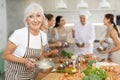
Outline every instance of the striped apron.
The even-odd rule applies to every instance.
[[[33,77],[35,70],[34,68],[30,69],[32,68],[27,68],[25,64],[14,62],[8,62],[7,67],[5,74],[5,80],[33,80]],[[37,59],[39,59],[41,51],[41,49],[37,49],[29,48],[29,33],[28,35],[28,47],[23,58],[32,58],[36,60]],[[42,38],[41,36],[41,40],[42,42]],[[41,44],[42,46],[42,43]]]

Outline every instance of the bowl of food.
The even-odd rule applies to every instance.
[[[66,48],[70,47],[69,46],[69,43],[67,42],[62,42],[62,43],[61,47]]]
[[[85,43],[84,45],[84,42],[79,41],[78,39],[75,39],[75,42],[76,46],[82,48],[80,47],[84,47]]]
[[[84,43],[80,42],[78,42],[76,43],[77,47],[84,47]]]
[[[103,51],[107,49],[106,47],[100,46],[96,48],[98,51]]]
[[[37,61],[36,63],[36,67],[40,72],[47,73],[51,72],[53,69],[55,64],[51,61],[44,59],[46,60]]]

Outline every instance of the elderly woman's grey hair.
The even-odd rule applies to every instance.
[[[31,3],[31,4],[27,6],[24,12],[24,22],[25,26],[29,26],[28,25],[26,21],[27,17],[31,15],[29,14],[35,9],[41,13],[43,17],[43,21],[42,24],[44,24],[45,16],[44,15],[44,11],[42,7],[41,8],[40,4],[36,3]]]

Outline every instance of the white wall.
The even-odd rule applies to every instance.
[[[56,5],[59,1],[60,0],[6,0],[7,8],[7,24],[8,32],[8,36],[16,29],[20,28],[24,26],[23,21],[23,15],[24,9],[28,4],[32,2],[36,2],[42,5],[46,13],[52,13],[56,16],[59,15],[63,15],[66,20],[66,23],[74,23],[78,21],[79,20],[78,15],[78,11],[80,10],[76,8],[77,3],[81,0],[64,0],[68,6],[68,8],[66,9],[58,9],[57,10]],[[102,23],[104,14],[107,13],[114,13],[115,15],[120,14],[120,8],[119,6],[120,0],[107,0],[110,2],[111,6],[111,8],[109,9],[103,10],[105,9],[99,9],[98,6],[101,0],[84,0],[88,3],[89,9],[92,14],[90,18],[89,19],[90,22],[95,23]]]
[[[6,18],[6,1],[4,0],[0,0],[0,50],[3,50],[6,44],[7,40],[7,26],[6,23],[7,25]]]
[[[46,0],[46,2],[43,1],[45,0],[41,0],[41,3],[44,8],[44,10],[48,13],[52,13],[56,15],[54,16],[59,15],[63,15],[65,18],[67,23],[69,23],[73,22],[73,23],[77,21],[78,21],[78,13],[79,9],[76,7],[77,5],[80,1],[81,0],[65,0],[63,1],[67,4],[68,8],[66,9],[58,9],[57,10],[56,5],[59,1],[60,0]],[[101,0],[85,0],[88,4],[89,8],[87,9],[90,10],[91,14],[92,14],[90,18],[89,17],[89,21],[93,22],[94,23],[98,23],[103,21],[104,14],[109,13],[114,13],[116,15],[120,13],[120,8],[119,6],[120,0],[106,0],[110,2],[111,6],[111,8],[109,9],[102,9],[98,8],[98,6]],[[51,1],[53,1],[52,5],[51,2]]]

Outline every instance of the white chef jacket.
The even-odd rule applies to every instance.
[[[89,23],[87,23],[84,25],[83,25],[79,22],[75,24],[73,28],[75,31],[75,39],[77,39],[79,41],[84,43],[85,45],[85,47],[83,48],[77,48],[79,47],[75,46],[75,52],[77,55],[84,54],[82,55],[86,54],[93,53],[93,43],[95,39],[95,30],[93,25]]]

